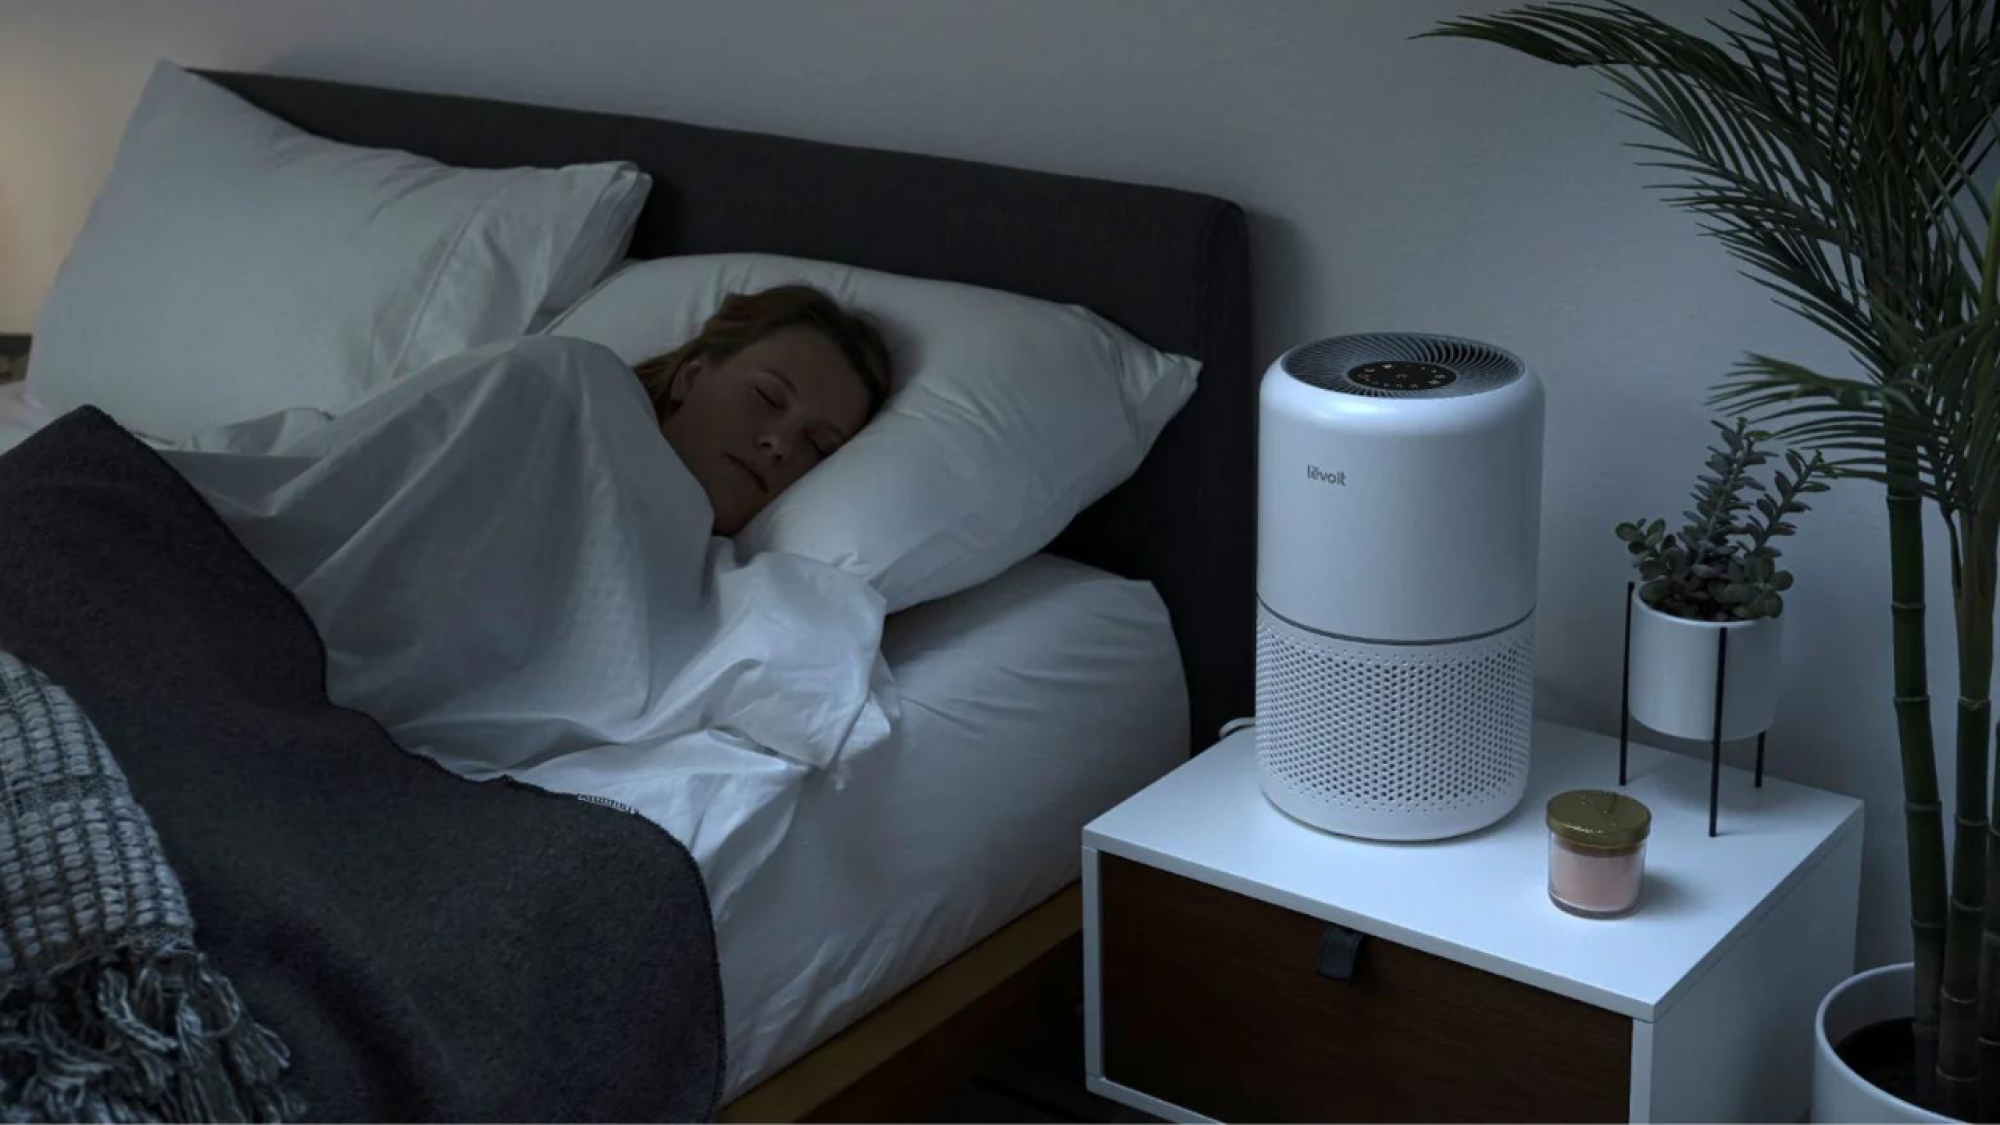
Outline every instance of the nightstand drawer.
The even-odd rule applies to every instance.
[[[1326,922],[1104,853],[1100,858],[1103,1077],[1134,1090],[1221,1120],[1451,1120],[1622,1121],[1628,1117],[1632,1019],[1378,938],[1365,937],[1349,980],[1319,974]]]

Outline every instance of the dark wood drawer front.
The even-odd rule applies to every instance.
[[[1364,938],[1351,980],[1328,979],[1318,973],[1326,922],[1113,856],[1100,856],[1104,1065],[1107,1079],[1221,1120],[1408,1121],[1621,1121],[1627,1118],[1632,1022],[1626,1017],[1374,937]]]

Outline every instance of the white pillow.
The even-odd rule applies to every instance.
[[[891,348],[895,391],[879,416],[834,456],[772,502],[735,537],[742,549],[784,551],[820,560],[871,580],[893,611],[975,586],[1043,548],[1078,513],[1134,472],[1157,435],[1194,390],[1199,363],[1157,351],[1085,309],[962,284],[922,280],[835,264],[753,254],[664,258],[627,264],[548,329],[601,343],[632,364],[689,341],[727,295],[801,282],[819,287],[848,309],[873,316]]]
[[[164,439],[293,407],[337,408],[398,377],[458,351],[539,328],[584,293],[622,256],[651,180],[628,163],[608,163],[556,169],[459,170],[412,154],[339,144],[302,131],[164,60],[156,66],[126,129],[114,165],[35,322],[29,378],[36,399],[59,411],[94,403],[133,429]]]

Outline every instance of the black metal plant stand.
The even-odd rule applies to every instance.
[[[1718,666],[1711,743],[1711,770],[1709,804],[1709,837],[1716,837],[1722,740],[1721,736],[1729,630],[1718,630]],[[1637,584],[1629,581],[1626,588],[1619,756],[1619,787],[1624,787],[1628,780],[1628,751],[1630,716],[1630,657],[1633,595]],[[1758,734],[1754,786],[1762,787],[1767,731]]]

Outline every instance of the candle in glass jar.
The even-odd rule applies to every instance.
[[[1556,905],[1572,913],[1594,917],[1615,917],[1636,908],[1643,882],[1645,849],[1650,830],[1650,812],[1644,804],[1623,794],[1600,790],[1574,790],[1551,797],[1545,812],[1549,831],[1548,894]]]

